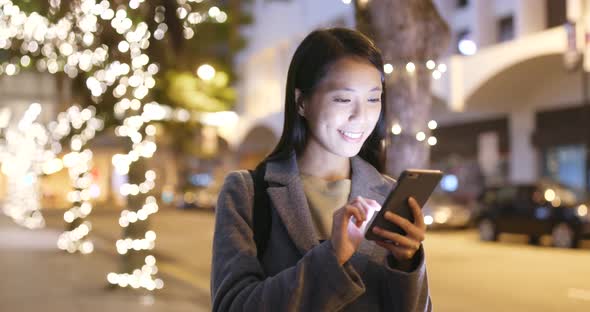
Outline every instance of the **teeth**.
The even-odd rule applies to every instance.
[[[362,136],[362,132],[360,133],[355,133],[351,132],[339,131],[343,134],[348,137],[352,139],[357,139],[361,137]]]

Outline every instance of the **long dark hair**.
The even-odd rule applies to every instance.
[[[385,164],[384,149],[382,142],[386,135],[385,114],[385,90],[383,64],[381,53],[372,41],[360,32],[344,28],[332,28],[312,31],[301,43],[296,50],[290,64],[287,80],[285,97],[284,126],[280,140],[267,159],[284,159],[290,157],[293,151],[300,155],[307,143],[308,127],[303,117],[298,114],[297,105],[295,98],[295,89],[301,90],[300,101],[311,98],[315,88],[326,74],[331,64],[345,57],[351,57],[369,62],[377,68],[382,76],[381,114],[374,130],[364,143],[358,155],[371,164],[380,172],[384,171]]]

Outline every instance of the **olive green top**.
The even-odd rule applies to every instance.
[[[351,179],[344,179],[333,181],[328,181],[321,178],[308,175],[301,174],[302,183],[309,207],[314,227],[319,240],[324,240],[329,239],[332,230],[333,212],[344,206],[348,201],[351,189]]]

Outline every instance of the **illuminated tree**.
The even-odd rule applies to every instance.
[[[123,257],[121,274],[110,273],[107,278],[112,285],[142,287],[151,290],[162,287],[162,280],[152,278],[157,271],[154,258],[149,251],[154,248],[156,233],[148,229],[148,217],[158,210],[157,199],[150,193],[155,186],[156,173],[148,168],[147,159],[152,157],[156,151],[156,128],[153,123],[166,119],[166,112],[159,103],[195,110],[213,111],[230,108],[233,100],[233,91],[228,86],[233,76],[230,65],[233,53],[244,44],[237,34],[237,25],[249,20],[240,14],[240,1],[179,0],[175,1],[157,0],[106,1],[80,0],[19,1],[18,5],[9,0],[0,0],[0,75],[14,75],[31,68],[55,74],[59,82],[68,77],[72,80],[75,101],[85,106],[96,103],[96,115],[103,118],[106,129],[115,126],[116,135],[129,138],[129,151],[125,154],[118,154],[113,157],[113,163],[118,173],[128,175],[128,182],[122,186],[120,193],[128,198],[128,208],[122,212],[119,222],[124,228],[122,239],[117,242],[117,250]],[[211,83],[205,84],[192,77],[199,66],[206,63],[213,64],[218,70]],[[184,96],[168,92],[169,88],[184,90]]]
[[[431,103],[430,83],[432,78],[438,79],[446,69],[445,64],[436,64],[435,61],[447,46],[449,39],[449,28],[438,12],[431,0],[356,0],[355,4],[358,29],[365,33],[375,40],[377,46],[381,49],[386,64],[387,113],[386,120],[390,128],[391,138],[387,143],[387,172],[395,177],[408,167],[419,168],[427,166],[429,158],[429,145],[436,145],[436,139],[429,136],[430,130],[436,128],[436,122],[429,122]]]

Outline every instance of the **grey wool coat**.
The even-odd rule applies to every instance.
[[[229,174],[226,178],[218,199],[213,247],[211,286],[213,311],[432,311],[432,306],[429,294],[423,247],[417,252],[418,266],[411,272],[400,271],[390,266],[386,250],[370,241],[364,240],[352,258],[343,265],[339,265],[330,240],[319,242],[316,236],[295,157],[288,159],[268,162],[265,177],[270,186],[267,190],[272,208],[272,226],[269,241],[261,263],[258,259],[252,229],[253,181],[248,171],[236,171]],[[373,199],[382,204],[395,181],[383,175],[367,162],[357,156],[351,158],[352,180],[351,198],[361,196]]]

